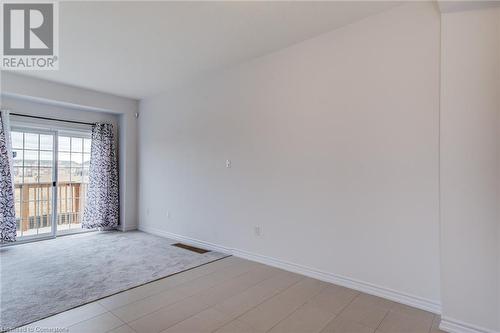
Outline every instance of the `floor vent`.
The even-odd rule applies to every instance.
[[[181,243],[176,243],[171,245],[174,246],[185,249],[190,251],[195,252],[199,254],[203,254],[211,251],[207,250],[191,246]]]

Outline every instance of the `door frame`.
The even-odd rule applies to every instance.
[[[59,135],[65,135],[84,138],[90,138],[92,135],[82,134],[88,130],[82,126],[69,126],[65,124],[61,126],[58,126],[52,122],[48,123],[37,123],[29,121],[19,121],[15,120],[11,120],[11,131],[20,131],[41,134],[48,134],[53,135],[52,178],[52,200],[51,207],[52,211],[51,226],[51,232],[46,234],[25,236],[20,237],[15,241],[17,242],[2,244],[2,247],[44,240],[53,239],[57,237],[63,237],[69,235],[80,234],[97,231],[97,229],[79,230],[71,230],[63,231],[58,233],[57,228],[58,208],[58,192],[57,190],[59,185],[58,176],[58,153],[59,155],[58,141]],[[90,127],[88,131],[90,134]]]

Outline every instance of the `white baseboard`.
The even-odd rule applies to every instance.
[[[186,244],[218,252],[230,255],[233,255],[232,250],[228,248],[211,243],[180,235],[172,233],[155,228],[143,226],[139,226],[138,230],[146,232],[152,234],[172,239],[186,243]]]
[[[129,231],[136,230],[138,229],[137,225],[125,226],[120,225],[119,224],[118,229],[123,232]]]
[[[155,228],[140,225],[138,229],[145,232],[176,240],[195,246],[212,250],[272,266],[313,278],[370,294],[438,314],[442,311],[439,303],[416,296],[396,291],[388,288],[382,287],[366,282],[315,269],[301,265],[270,257],[261,255],[238,249],[233,249],[204,241],[172,233]]]
[[[500,333],[500,332],[488,329],[474,325],[468,324],[461,321],[446,317],[442,317],[441,322],[439,328],[444,331],[452,333]]]
[[[345,287],[387,299],[438,314],[440,313],[441,307],[439,303],[416,296],[407,294],[366,282],[305,266],[289,262],[283,260],[252,253],[243,250],[233,249],[232,251],[233,255],[239,257],[269,265],[306,276]]]

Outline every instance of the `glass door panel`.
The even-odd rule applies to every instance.
[[[90,134],[67,134],[61,133],[58,137],[58,185],[57,190],[58,196],[57,233],[62,233],[82,231],[81,224],[85,203],[88,181],[88,173],[90,161]]]
[[[54,189],[53,185],[55,172],[54,145],[56,136],[54,132],[12,128],[12,142],[14,166],[15,200],[17,227],[17,237],[21,240],[29,238],[33,238],[51,236],[55,233],[53,218],[54,200],[53,202]]]

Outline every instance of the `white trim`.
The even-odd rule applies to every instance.
[[[233,249],[196,239],[168,232],[154,228],[140,225],[138,229],[145,232],[177,240],[196,246],[258,262],[317,279],[323,281],[335,284],[394,301],[438,314],[441,312],[441,306],[438,302],[375,285],[370,283],[339,275],[305,266],[289,262],[279,259],[261,255],[238,249]]]
[[[446,317],[442,317],[439,327],[441,330],[452,333],[500,333],[499,331],[492,330],[463,322],[458,320]]]
[[[125,232],[129,231],[136,230],[138,229],[137,225],[126,226],[120,225],[118,226],[118,230],[119,230],[123,232]]]
[[[324,271],[274,258],[235,249],[233,255],[250,260],[255,261],[272,266],[320,280],[349,288],[404,304],[434,313],[440,314],[441,310],[441,305],[434,301],[397,291],[370,283]]]
[[[172,239],[186,243],[189,245],[191,245],[214,251],[220,252],[226,254],[233,255],[233,250],[226,247],[223,247],[215,244],[176,234],[165,231],[155,228],[143,226],[139,225],[138,230],[159,236]]]

